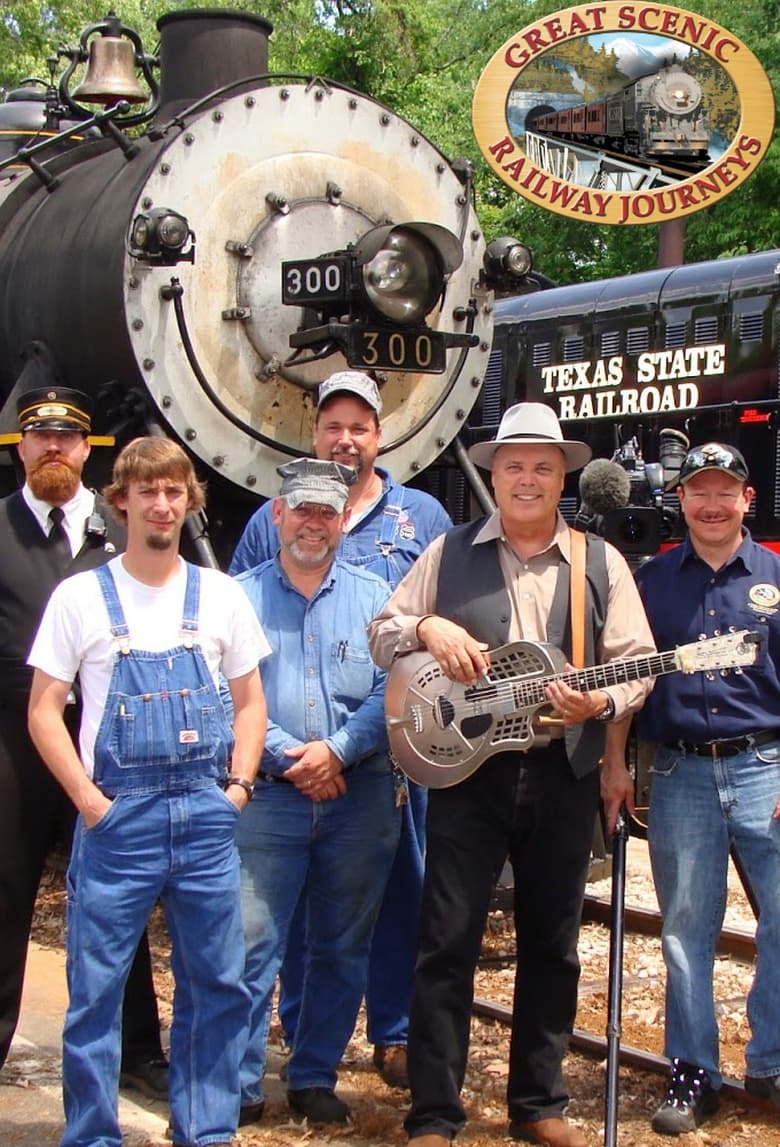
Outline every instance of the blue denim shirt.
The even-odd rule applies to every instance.
[[[377,467],[376,471],[382,479],[383,491],[376,504],[344,535],[338,555],[351,564],[363,567],[383,578],[393,590],[421,553],[433,540],[452,526],[452,521],[438,501],[429,494],[397,483],[383,470]],[[268,560],[276,554],[279,547],[277,530],[272,517],[270,500],[252,515],[234,552],[229,569],[230,574],[237,574]]]
[[[259,616],[273,652],[259,664],[269,713],[268,732],[260,769],[270,775],[279,775],[296,762],[283,751],[313,740],[324,740],[343,763],[345,771],[374,754],[387,751],[384,709],[385,673],[374,665],[369,652],[365,626],[383,607],[389,595],[388,585],[375,575],[336,559],[314,596],[308,599],[290,583],[277,557],[236,577]]]
[[[688,539],[679,546],[652,559],[637,571],[637,582],[658,647],[662,651],[733,629],[758,631],[762,642],[757,662],[741,672],[674,674],[657,677],[653,690],[638,717],[639,736],[665,744],[683,740],[697,743],[740,737],[760,730],[780,728],[780,557],[752,539],[746,530],[741,546],[717,573],[696,554]]]

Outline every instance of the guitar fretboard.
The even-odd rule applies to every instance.
[[[492,700],[499,701],[510,689],[515,706],[519,709],[541,705],[547,701],[546,686],[553,682],[562,682],[578,692],[588,692],[610,686],[674,672],[679,669],[677,653],[673,650],[541,677],[500,681],[472,687],[466,690],[468,700],[478,706],[489,705]]]

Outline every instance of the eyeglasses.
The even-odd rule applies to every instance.
[[[291,510],[295,515],[302,519],[307,519],[311,517],[320,517],[326,522],[332,522],[339,516],[338,512],[333,508],[327,505],[307,503],[302,503]]]
[[[747,481],[748,477],[747,465],[741,453],[735,448],[729,448],[716,443],[712,443],[690,450],[685,457],[679,472],[679,483],[684,483],[686,479],[698,472],[708,469],[717,469],[729,474],[741,481]]]

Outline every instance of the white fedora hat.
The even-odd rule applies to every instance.
[[[510,444],[527,445],[556,445],[564,454],[567,472],[581,469],[592,457],[591,448],[583,442],[564,440],[558,420],[552,408],[543,403],[525,402],[511,406],[503,416],[495,439],[487,442],[477,443],[469,448],[468,457],[478,466],[485,469],[491,469],[496,451],[502,446]]]

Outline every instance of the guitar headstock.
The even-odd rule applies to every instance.
[[[745,667],[754,664],[757,660],[761,638],[759,632],[742,630],[706,639],[679,647],[674,651],[678,667],[683,673],[687,673]]]

